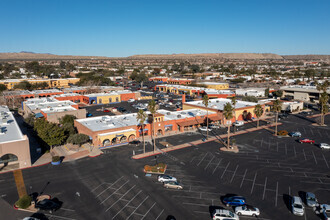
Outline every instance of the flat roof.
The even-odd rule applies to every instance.
[[[10,112],[8,107],[6,106],[0,106],[0,130],[1,128],[0,137],[0,143],[15,141],[22,140],[24,139],[24,137],[12,113]]]
[[[45,97],[43,98],[32,98],[24,102],[25,106],[29,108],[31,111],[39,109],[54,107],[62,107],[74,105],[76,104],[72,102],[67,100],[65,101],[59,101],[52,97]]]
[[[320,93],[316,88],[316,86],[308,86],[298,85],[295,85],[291,86],[286,86],[280,87],[280,90],[290,91],[305,92],[316,93]],[[328,87],[327,92],[328,93],[330,93],[330,87]]]
[[[224,109],[224,105],[229,102],[230,103],[231,103],[231,99],[218,98],[216,99],[210,99],[209,102],[208,108],[216,109],[221,111]],[[258,103],[249,102],[237,100],[235,107],[236,109],[241,108],[253,106],[257,105]],[[201,107],[205,107],[202,100],[198,101],[185,102],[188,104],[197,106]]]
[[[81,94],[75,93],[65,93],[63,94],[59,94],[51,96],[55,98],[60,97],[64,97],[77,96],[81,96]]]
[[[83,96],[90,97],[95,97],[104,96],[119,95],[117,92],[111,92],[109,93],[94,93],[85,95]]]
[[[207,111],[205,110],[197,109],[193,109],[177,111],[170,111],[163,109],[161,109],[156,112],[163,114],[164,116],[164,121],[167,121],[179,119],[190,118],[198,116],[202,116],[207,115]]]
[[[70,106],[62,106],[64,107],[60,106],[62,107],[54,107],[39,109],[43,112],[47,114],[50,113],[64,112],[69,111],[76,111],[77,109]]]
[[[204,85],[202,84],[207,85],[228,85],[228,83],[213,82],[201,82],[196,84],[201,84]]]
[[[51,93],[62,93],[62,91],[57,89],[48,89],[44,90],[33,90],[32,92],[36,94]]]

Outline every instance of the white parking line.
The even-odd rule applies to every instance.
[[[247,169],[246,169],[244,174],[242,180],[240,187],[241,188],[243,184],[247,171]]]
[[[161,216],[164,211],[164,208],[160,213],[155,220],[156,220]]]
[[[66,220],[76,220],[76,219],[65,217],[54,215],[48,214],[44,214],[47,216],[52,218],[52,217]]]
[[[256,171],[253,182],[251,189],[251,195],[253,193],[253,189],[255,184],[255,181],[257,176],[257,172]]]
[[[151,207],[145,214],[145,215],[140,219],[143,220],[145,217],[156,204],[156,201]]]
[[[277,153],[279,150],[278,141],[277,144]]]
[[[119,191],[122,187],[126,185],[129,181],[128,180],[121,186],[119,187],[121,188],[119,188],[109,196],[100,203],[101,204],[102,204],[114,194]]]
[[[209,207],[211,205],[207,204],[203,204],[191,203],[183,203],[181,204],[188,205],[201,206],[205,206]]]
[[[322,155],[324,160],[326,164],[327,168],[329,168],[328,162],[327,161],[323,153]]]
[[[124,177],[123,176],[118,179],[104,190],[96,196],[96,198],[100,196],[102,194],[108,189],[110,188],[120,180]]]
[[[221,176],[221,180],[222,179],[226,171],[230,164],[230,163],[229,161],[226,167]]]
[[[114,203],[107,209],[106,209],[105,213],[106,212],[110,209],[116,204],[126,195],[137,185],[134,185],[134,186],[129,189],[129,190],[124,193],[126,194],[124,194]]]
[[[264,200],[265,196],[266,189],[267,181],[267,176],[265,179],[264,189],[263,193],[263,197],[262,200]]]
[[[289,185],[289,196],[291,196],[291,189]]]
[[[277,207],[278,193],[278,183],[277,181],[276,187],[276,191],[275,202],[275,206]]]
[[[240,165],[237,165],[232,177],[230,182],[231,184],[235,176],[237,170],[239,166]]]
[[[69,211],[74,212],[75,210],[64,208],[61,207],[61,210]]]
[[[313,156],[316,164],[317,164],[317,161],[313,150],[312,152]]]
[[[287,146],[285,142],[285,152],[287,156]]]
[[[295,158],[296,156],[296,150],[295,146],[293,146],[294,152]]]
[[[212,161],[215,157],[214,154],[212,158],[204,169],[205,171],[211,163]]]
[[[303,152],[305,160],[307,160],[306,155],[304,150],[303,148]]]
[[[208,154],[208,152],[207,152],[197,165],[198,167],[200,164],[205,158]]]
[[[138,213],[135,213],[138,208],[150,197],[148,195],[136,208],[127,218],[127,220],[134,214],[137,214],[138,216]]]
[[[143,191],[141,189],[131,200],[130,199],[124,207],[123,205],[123,208],[117,212],[117,214],[111,219],[114,219],[121,211],[127,207],[130,203],[131,202]],[[120,199],[117,201],[118,202]]]
[[[218,163],[216,167],[214,169],[212,173],[213,175],[214,173],[220,164],[223,159],[224,158],[221,158]]]

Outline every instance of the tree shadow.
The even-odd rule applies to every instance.
[[[311,123],[316,123],[316,121],[312,119],[302,116],[298,114],[294,114],[293,116],[297,117],[297,118],[305,120]]]
[[[213,218],[213,215],[216,209],[225,209],[223,207],[219,206],[209,206],[209,209],[210,217]]]
[[[304,191],[298,191],[298,195],[307,206],[306,193],[305,191]]]
[[[35,213],[30,216],[31,217],[41,220],[48,220],[47,216],[45,214],[41,213]]]
[[[291,212],[291,203],[292,197],[291,196],[287,194],[283,194],[283,201],[289,211]]]
[[[176,220],[176,218],[172,215],[168,215],[170,216],[167,216],[166,220]]]

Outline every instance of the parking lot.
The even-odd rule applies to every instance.
[[[55,166],[49,165],[23,170],[26,187],[29,192],[43,192],[59,199],[63,204],[61,209],[52,214],[44,213],[48,219],[165,219],[169,216],[173,216],[177,219],[210,219],[212,211],[216,208],[233,209],[225,206],[221,201],[222,197],[228,194],[234,194],[246,197],[248,204],[258,207],[262,213],[258,219],[320,219],[311,208],[306,207],[305,217],[296,217],[290,211],[289,196],[301,195],[305,192],[314,192],[320,203],[330,203],[330,177],[329,173],[330,159],[330,151],[323,150],[312,144],[301,144],[291,137],[274,137],[269,130],[261,130],[234,137],[241,151],[236,154],[219,151],[220,144],[215,141],[202,144],[152,157],[136,160],[131,160],[133,150],[137,152],[141,151],[140,147],[129,145],[105,150],[103,155],[96,158],[87,158]],[[313,119],[309,119],[301,116],[290,115],[287,119],[283,120],[279,130],[284,129],[288,131],[301,131],[302,137],[314,139],[317,144],[321,142],[329,142],[330,131],[328,127],[315,127],[311,125]],[[143,172],[143,166],[147,164],[151,165],[161,161],[168,165],[167,174],[175,176],[184,186],[183,190],[166,189],[157,181],[156,176],[146,177]],[[17,198],[17,193],[11,172],[0,175],[0,195],[8,204],[13,204]],[[201,139],[203,135],[197,132],[192,132],[169,137],[160,137],[156,145],[163,139],[173,144]],[[216,129],[217,133],[226,132],[226,129]],[[330,120],[327,116],[325,122],[329,125]],[[240,219],[250,219],[253,217],[240,217]],[[254,126],[252,122],[244,126]],[[21,217],[27,216],[24,212]]]

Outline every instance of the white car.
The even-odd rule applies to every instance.
[[[208,127],[212,129],[216,129],[220,128],[220,126],[212,124],[213,125],[211,125]]]
[[[206,130],[211,131],[213,130],[209,128],[208,128],[205,126],[201,127],[198,129],[202,131],[208,131]]]
[[[211,219],[216,220],[239,220],[239,216],[236,214],[231,212],[231,211],[224,209],[215,209],[212,215],[214,217]]]
[[[242,126],[244,125],[244,121],[237,121],[232,124],[237,127]]]
[[[179,183],[175,181],[165,181],[164,183],[163,181],[163,186],[166,188],[179,189],[183,189],[183,186]]]
[[[159,175],[158,177],[158,181],[161,182],[172,181],[176,182],[178,180],[176,178],[168,175]]]
[[[326,143],[320,143],[319,147],[322,149],[330,149],[330,145]]]
[[[295,196],[293,197],[292,198],[291,204],[292,208],[292,212],[294,215],[303,216],[304,214],[304,207],[302,201],[300,197]]]
[[[323,204],[319,207],[321,207],[321,212],[325,220],[330,220],[330,205],[326,204]]]
[[[136,100],[132,98],[127,101],[129,102],[134,102]]]
[[[242,205],[244,206],[239,206],[235,207],[235,213],[238,215],[257,216],[261,215],[260,214],[260,210],[257,208],[252,206],[246,205]]]

